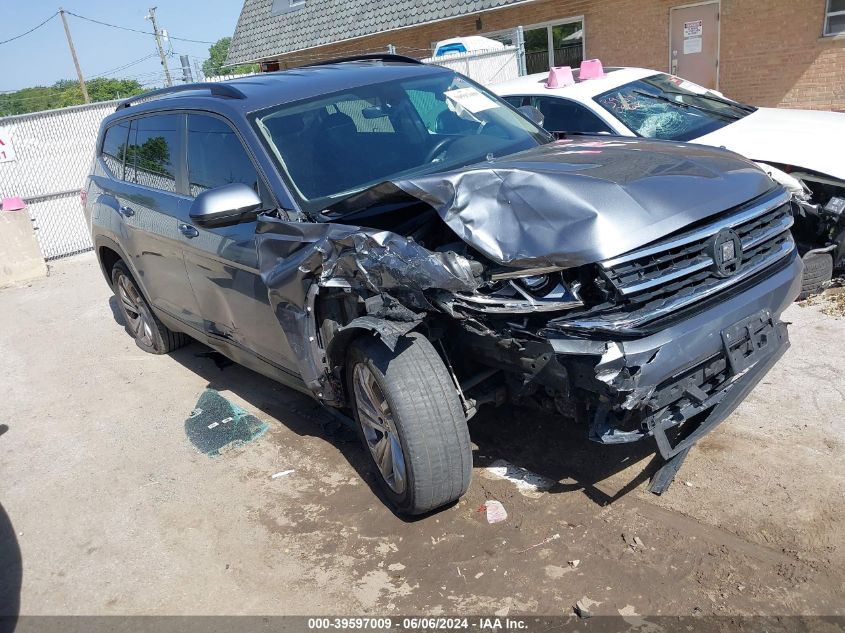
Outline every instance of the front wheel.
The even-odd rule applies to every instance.
[[[421,514],[455,501],[467,490],[471,479],[472,456],[466,419],[454,384],[441,359],[429,341],[417,332],[401,338],[393,353],[375,337],[358,338],[350,348],[347,365],[347,381],[361,440],[368,451],[379,473],[380,484],[388,500],[400,513]]]
[[[800,300],[806,299],[812,295],[821,292],[825,283],[831,280],[833,272],[833,259],[831,254],[827,252],[808,252],[803,256],[804,268],[801,291],[798,298]]]

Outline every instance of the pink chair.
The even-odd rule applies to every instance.
[[[602,64],[599,59],[592,59],[590,60],[583,60],[580,66],[579,81],[601,78],[605,76]]]
[[[558,88],[576,84],[575,83],[571,66],[563,66],[561,67],[552,67],[551,66],[546,84],[546,88]]]
[[[3,198],[0,204],[0,208],[3,211],[17,211],[25,209],[26,205],[23,199],[19,197],[9,197],[7,198]]]

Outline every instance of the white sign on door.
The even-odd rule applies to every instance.
[[[703,20],[695,20],[697,21],[684,22],[684,38],[697,37],[701,37],[703,30]]]
[[[15,161],[16,157],[13,145],[12,144],[11,134],[9,130],[5,128],[0,128],[0,163],[5,162]]]
[[[685,22],[683,30],[684,34],[684,42],[683,51],[684,55],[698,53],[702,52],[702,44],[703,20],[694,20],[696,21]]]

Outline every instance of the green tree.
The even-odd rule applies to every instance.
[[[74,80],[60,80],[51,86],[37,86],[23,89],[12,93],[0,94],[0,116],[22,114],[83,104],[84,100],[78,82]],[[105,78],[99,78],[85,82],[91,101],[96,102],[128,97],[143,92],[143,87],[135,80]]]
[[[223,67],[226,61],[231,41],[231,37],[225,37],[220,39],[209,47],[209,58],[203,62],[202,68],[203,72],[206,77],[212,77],[220,75],[227,75],[253,73],[259,71],[258,64],[250,64],[231,67]]]

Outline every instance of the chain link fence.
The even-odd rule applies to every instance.
[[[13,145],[15,154],[14,160],[0,163],[0,197],[20,197],[25,200],[45,259],[50,260],[92,249],[91,239],[84,217],[80,193],[91,167],[98,130],[103,119],[115,110],[118,100],[1,118],[0,126]]]
[[[33,221],[42,253],[47,261],[79,253],[93,248],[81,201],[81,192],[94,160],[96,139],[102,120],[114,111],[120,100],[114,100],[85,105],[0,118],[0,127],[3,131],[3,138],[9,139],[14,149],[14,159],[0,163],[0,197],[22,197]],[[221,81],[245,75],[229,75],[207,79],[207,81]]]

